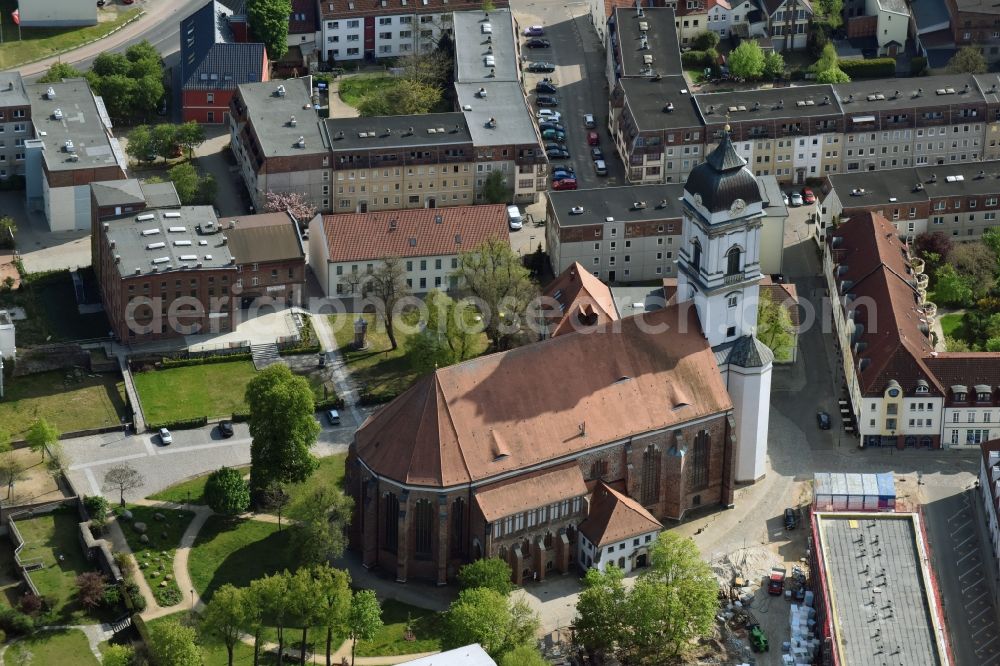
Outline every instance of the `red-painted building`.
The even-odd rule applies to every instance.
[[[228,122],[229,103],[238,84],[268,81],[270,65],[263,43],[246,42],[245,17],[236,14],[219,2],[212,0],[181,22],[181,102],[184,121],[194,120],[200,123],[219,124]]]

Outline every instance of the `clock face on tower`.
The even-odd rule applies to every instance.
[[[746,207],[746,202],[742,199],[738,198],[733,201],[729,212],[733,215],[738,215],[742,213]]]

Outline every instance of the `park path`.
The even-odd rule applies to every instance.
[[[331,373],[337,394],[345,403],[345,409],[349,410],[356,424],[362,424],[365,419],[358,407],[358,390],[347,369],[344,354],[339,350],[334,333],[331,328],[329,318],[325,315],[312,315],[313,328],[320,342],[321,347],[325,354],[333,353],[334,357],[331,364]]]
[[[113,635],[109,625],[103,624],[91,624],[89,625],[52,625],[35,628],[35,633],[46,631],[61,631],[78,630],[83,632],[87,639],[89,648],[99,664],[102,660],[98,645],[102,642],[110,639]],[[23,637],[13,639],[0,648],[0,666],[5,666],[5,653],[11,646],[24,639]]]
[[[340,82],[345,78],[349,78],[353,75],[341,75],[329,83],[329,118],[344,118],[357,117],[360,115],[358,109],[346,103],[340,98],[339,91]]]
[[[116,517],[108,522],[108,535],[111,540],[114,552],[126,554],[131,562],[132,569],[136,574],[133,578],[147,604],[144,613],[161,610],[153,593],[139,567],[138,562],[130,548],[121,526]]]

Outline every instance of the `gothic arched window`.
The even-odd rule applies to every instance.
[[[660,457],[658,452],[654,446],[650,445],[646,449],[643,454],[643,463],[641,492],[642,504],[647,505],[656,503],[659,499],[660,475]]]
[[[414,549],[416,557],[422,559],[429,559],[431,554],[433,519],[433,508],[431,502],[424,499],[417,501],[414,509],[415,539]]]
[[[709,438],[709,433],[706,431],[702,431],[697,434],[694,442],[692,462],[691,490],[699,490],[707,487],[709,483],[709,460],[710,452],[709,447],[710,443]]]
[[[398,499],[394,493],[386,493],[384,497],[384,548],[389,551],[396,554],[398,546],[398,531],[399,503]]]
[[[693,243],[692,256],[692,265],[695,271],[699,271],[701,262],[702,250],[700,243],[696,238]]]
[[[461,557],[464,553],[465,536],[464,532],[465,518],[465,502],[463,498],[458,498],[452,503],[451,516],[451,530],[450,534],[451,550],[451,554],[456,557]]]

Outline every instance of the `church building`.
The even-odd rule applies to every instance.
[[[759,185],[726,136],[706,161],[692,170],[683,193],[684,229],[676,297],[663,309],[620,319],[583,316],[577,307],[565,314],[575,320],[555,327],[563,332],[542,341],[435,370],[365,421],[356,433],[347,459],[346,486],[355,503],[349,544],[361,553],[364,565],[392,572],[400,583],[414,578],[448,584],[463,564],[482,557],[500,557],[511,565],[515,584],[612,562],[628,571],[647,564],[649,549],[663,521],[679,521],[695,507],[732,507],[736,484],[758,480],[765,472],[772,353],[755,338],[762,199]]]

